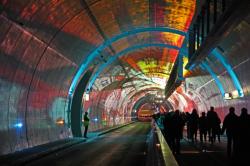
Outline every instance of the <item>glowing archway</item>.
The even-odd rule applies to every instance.
[[[74,92],[77,84],[81,76],[86,70],[94,59],[96,57],[107,47],[118,40],[128,36],[133,35],[140,33],[147,32],[168,32],[181,35],[184,36],[186,35],[186,32],[167,27],[151,27],[145,28],[137,28],[133,30],[129,31],[123,33],[113,37],[106,41],[98,47],[89,55],[87,57],[83,62],[76,73],[72,81],[71,85],[69,89],[69,96],[73,96],[72,95]]]
[[[91,89],[92,86],[97,78],[104,69],[118,58],[121,56],[122,56],[129,52],[135,51],[135,50],[147,47],[156,47],[167,48],[179,50],[179,47],[173,46],[168,44],[158,43],[148,43],[146,44],[136,45],[123,50],[120,52],[116,54],[110,58],[109,59],[106,63],[102,64],[96,71],[90,81],[88,85],[87,89]]]
[[[213,49],[213,50],[210,55],[214,55],[222,64],[225,68],[229,74],[233,82],[235,88],[237,89],[239,97],[243,97],[244,95],[243,90],[236,74],[229,63],[230,62],[227,62],[226,58],[219,52],[217,48]]]
[[[204,60],[200,65],[202,69],[207,70],[207,71],[215,81],[215,82],[221,93],[223,99],[225,92],[225,91],[222,84],[215,73],[213,71],[208,64],[207,64]]]

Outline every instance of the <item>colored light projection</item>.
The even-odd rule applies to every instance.
[[[136,52],[130,53],[124,57],[120,58],[127,61],[134,69],[138,69],[140,71],[148,77],[154,77],[163,78],[167,79],[168,78],[173,66],[174,62],[175,61],[178,54],[178,50],[171,49],[165,48],[161,49],[157,48],[146,48]]]
[[[162,1],[150,2],[149,14],[151,26],[165,26],[180,30],[186,32],[191,22],[195,9],[196,1],[185,0],[183,1],[176,1],[166,0]],[[129,54],[121,59],[127,62],[131,66],[135,69],[143,72],[146,76],[156,78],[163,78],[167,79],[172,69],[173,64],[176,59],[178,55],[179,51],[175,50],[168,49],[164,49],[161,51],[155,52],[154,49],[144,49],[140,52]],[[149,35],[140,34],[140,35],[135,36],[140,39],[147,40],[149,36],[151,42],[160,42],[170,44],[176,46],[181,47],[185,37],[180,35],[175,34],[168,32],[163,32],[159,33],[155,32],[150,32]],[[130,41],[131,44],[131,40],[127,40],[129,41],[124,45],[125,41],[122,42],[123,46],[127,46]],[[147,10],[143,6],[141,9]],[[187,63],[185,58],[183,63]],[[184,70],[184,74],[188,73]],[[130,11],[134,14],[136,12]],[[145,7],[145,3],[143,3]]]
[[[188,76],[189,72],[190,71],[185,68],[186,64],[187,66],[188,61],[188,57],[183,56],[183,75],[184,77]]]
[[[181,30],[186,31],[187,31],[189,27],[192,20],[193,15],[195,11],[196,3],[196,1],[194,0],[184,0],[180,1],[174,0],[165,0],[166,6],[164,7],[163,5],[165,15],[163,16],[164,20],[164,24],[169,26],[170,27]]]
[[[196,103],[192,100],[193,99],[189,97],[184,90],[184,88],[185,87],[181,86],[179,87],[178,87],[176,91],[170,96],[169,100],[173,106],[175,108],[173,109],[178,109],[184,112],[191,112],[193,108],[197,108],[197,107]]]
[[[100,27],[104,33],[109,38],[121,33],[129,30],[135,27],[148,27],[155,26],[153,27],[161,26],[168,27],[186,32],[191,22],[194,12],[196,4],[196,0],[185,0],[181,1],[165,0],[161,0],[154,2],[146,0],[136,1],[137,0],[117,1],[112,1],[105,0],[101,1],[98,1],[92,5],[92,1],[87,1],[90,8],[98,22]],[[181,47],[184,39],[184,36],[168,32],[164,32],[158,33],[151,32],[145,33],[137,34],[133,36],[112,44],[115,51],[120,51],[131,46],[139,41],[143,42],[147,41],[165,43]],[[122,59],[132,66],[135,70],[142,70],[138,65],[138,61],[134,61],[134,57]],[[157,56],[163,57],[161,58],[154,58],[158,61],[165,61],[166,53],[163,52]],[[153,64],[153,67],[149,67],[152,72],[157,71],[157,73],[166,73],[161,70],[163,69],[157,69]],[[178,55],[178,51],[174,51],[169,55],[174,57]],[[145,61],[143,59],[146,55],[141,57],[141,61]],[[161,63],[158,63],[158,66],[165,66]],[[165,77],[167,76],[161,75],[157,77]],[[157,55],[149,55],[155,57]],[[140,62],[140,66],[142,64],[144,62]],[[144,53],[147,51],[146,49]]]

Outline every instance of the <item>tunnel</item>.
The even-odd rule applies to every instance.
[[[183,112],[191,112],[193,108],[197,109],[199,114],[206,112],[213,106],[221,121],[225,118],[230,107],[235,107],[235,113],[239,116],[243,107],[249,108],[250,94],[250,58],[249,54],[250,44],[250,4],[248,0],[207,0],[201,1],[189,0],[52,0],[0,0],[0,142],[0,156],[5,156],[29,149],[64,140],[82,138],[84,130],[84,112],[88,112],[90,121],[88,133],[95,133],[139,121],[152,121],[152,114],[159,115],[176,110]]]

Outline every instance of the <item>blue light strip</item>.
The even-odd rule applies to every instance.
[[[129,31],[123,33],[111,38],[103,43],[98,47],[89,55],[87,57],[82,63],[75,75],[73,79],[69,90],[69,94],[70,96],[73,94],[77,84],[81,76],[86,70],[94,59],[96,57],[107,47],[118,40],[128,36],[138,34],[136,33],[151,32],[168,32],[181,35],[184,36],[186,35],[186,32],[166,27],[149,27],[147,28],[139,28]]]
[[[207,70],[207,71],[212,77],[215,81],[215,82],[221,93],[222,97],[223,98],[224,98],[225,92],[222,84],[215,73],[213,71],[208,64],[204,61],[202,62],[201,62],[200,66],[204,71],[204,69]]]
[[[239,97],[243,97],[244,95],[243,90],[239,81],[235,73],[230,65],[227,61],[225,57],[224,58],[222,54],[221,56],[221,54],[217,49],[216,47],[211,53],[213,55],[221,62],[226,69],[230,76],[233,82],[234,86],[237,90],[239,95]]]
[[[179,48],[178,47],[166,44],[158,43],[146,43],[148,44],[136,45],[123,50],[120,52],[116,54],[110,58],[109,58],[107,62],[102,64],[96,71],[92,78],[91,79],[88,85],[88,88],[86,89],[91,89],[91,88],[93,85],[95,81],[103,70],[109,65],[113,62],[118,58],[121,56],[122,56],[128,53],[129,52],[133,52],[134,50],[141,49],[147,47],[159,47],[173,49],[179,50]]]
[[[180,52],[177,58],[179,58],[178,71],[178,80],[183,81],[184,80],[183,73],[183,54],[180,54]]]

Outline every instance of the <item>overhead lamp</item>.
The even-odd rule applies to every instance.
[[[89,101],[89,93],[84,93],[84,99],[85,101]]]
[[[13,126],[17,128],[22,128],[23,126],[23,124],[21,123],[17,123]]]
[[[224,95],[224,99],[227,100],[233,99],[232,98],[232,94],[230,93],[225,93]]]
[[[240,96],[237,90],[233,90],[235,91],[232,91],[232,98],[239,98]]]
[[[56,124],[59,125],[64,125],[65,123],[64,119],[59,118],[56,120]]]
[[[99,121],[98,120],[98,118],[97,117],[92,120],[95,122]]]
[[[236,99],[242,97],[244,97],[240,94],[244,94],[238,91],[239,90],[235,90],[231,92],[229,92],[224,94],[224,98],[225,100]]]

